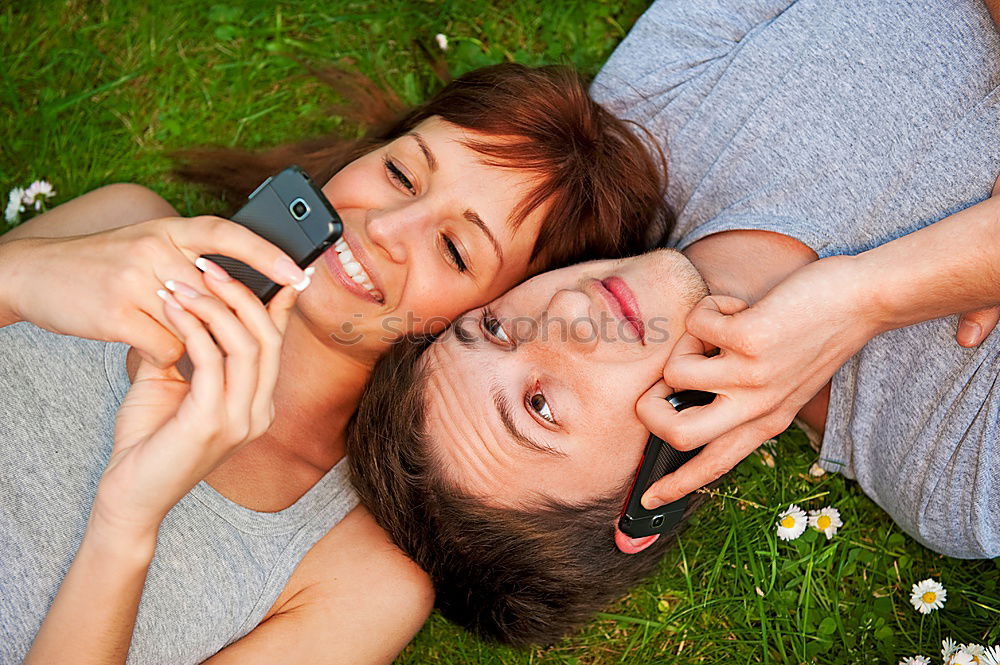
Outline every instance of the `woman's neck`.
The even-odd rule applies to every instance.
[[[281,356],[281,368],[274,392],[275,420],[262,438],[271,446],[279,446],[286,453],[319,468],[328,469],[344,455],[344,433],[347,424],[356,409],[363,389],[371,370],[371,364],[358,359],[350,353],[350,348],[324,342],[293,309],[285,335]]]

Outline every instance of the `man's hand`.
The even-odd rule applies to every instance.
[[[991,277],[994,269],[977,267],[977,261],[957,261],[958,269],[941,259],[980,253],[979,262],[992,260],[996,253],[984,248],[993,236],[1000,181],[996,179],[991,198],[924,229],[855,257],[828,257],[797,270],[751,307],[737,298],[710,295],[697,304],[686,320],[687,330],[673,350],[665,366],[662,379],[637,402],[637,415],[650,431],[681,451],[706,446],[697,456],[653,485],[643,497],[643,505],[650,509],[675,500],[721,477],[763,442],[786,429],[798,412],[829,380],[843,363],[879,332],[974,307],[960,317],[955,340],[964,347],[978,346],[1000,321],[1000,306],[981,307],[999,300]],[[718,394],[713,404],[676,412],[663,398],[679,389],[698,389]],[[933,289],[942,283],[961,284],[963,289]],[[873,294],[865,281],[879,283],[878,299]],[[951,241],[949,253],[941,254],[941,247]],[[720,352],[712,358],[704,355],[715,348]],[[889,314],[877,308],[890,302]]]
[[[831,257],[810,264],[792,274],[752,307],[737,298],[709,295],[694,307],[686,320],[687,331],[676,344],[664,368],[663,378],[637,402],[637,415],[649,430],[680,451],[705,446],[699,455],[653,485],[643,498],[643,505],[649,509],[677,499],[719,478],[767,439],[786,429],[801,407],[823,387],[842,364],[880,330],[858,306],[865,301],[863,284],[853,269],[854,257]],[[704,390],[718,395],[713,403],[676,412],[664,399],[668,394],[681,389]],[[708,358],[704,353],[717,347],[719,354]]]

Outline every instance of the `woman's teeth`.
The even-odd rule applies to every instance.
[[[343,267],[348,276],[356,283],[359,284],[381,302],[382,296],[374,287],[369,277],[359,262],[355,260],[351,251],[345,241],[342,239],[335,244],[334,248]]]

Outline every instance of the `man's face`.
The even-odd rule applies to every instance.
[[[619,261],[594,261],[542,274],[517,287],[486,306],[463,315],[424,355],[428,375],[426,433],[447,477],[494,505],[527,507],[543,496],[569,503],[589,501],[622,486],[636,470],[649,434],[634,412],[637,399],[660,379],[665,361],[684,328],[685,316],[704,293],[704,285],[693,266],[678,252],[663,250]]]

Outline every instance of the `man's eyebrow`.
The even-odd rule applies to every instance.
[[[504,427],[508,433],[517,443],[530,450],[564,458],[564,454],[546,445],[539,443],[526,435],[518,429],[514,421],[510,401],[500,385],[495,381],[491,383],[490,389],[497,412]]]
[[[504,259],[500,244],[489,228],[477,213],[468,208],[463,214],[464,217],[482,231],[491,244],[501,266],[503,265]]]
[[[479,340],[479,338],[465,329],[463,325],[465,321],[468,317],[463,316],[454,322],[454,331],[455,337],[464,348],[469,349],[475,349]]]
[[[412,136],[416,141],[427,162],[428,166],[432,172],[437,170],[438,166],[436,158],[421,135],[416,132],[410,132],[407,136]]]

